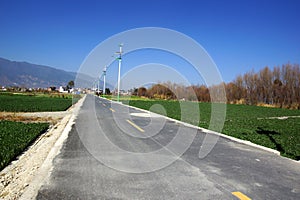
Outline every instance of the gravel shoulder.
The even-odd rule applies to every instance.
[[[73,115],[73,111],[84,99],[83,97],[79,102],[71,107],[67,111],[61,112],[52,112],[18,113],[12,113],[4,112],[0,113],[0,118],[13,121],[32,122],[48,122],[51,124],[49,130],[38,138],[27,150],[8,166],[0,172],[0,199],[18,199],[30,185],[34,179],[45,160],[58,139],[59,139],[69,121]]]

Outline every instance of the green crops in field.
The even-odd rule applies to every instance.
[[[69,108],[72,104],[72,98],[60,98],[58,97],[40,96],[18,95],[14,94],[1,94],[0,97],[0,111],[13,112],[32,112],[53,111],[63,111]]]
[[[0,121],[0,171],[6,166],[14,159],[24,151],[40,134],[44,132],[48,129],[49,125],[48,123],[26,123],[18,122],[4,121]]]
[[[280,151],[283,156],[298,160],[300,159],[300,118],[274,119],[269,119],[269,117],[294,116],[300,116],[300,110],[291,110],[276,108],[272,108],[243,105],[227,105],[226,118],[222,133],[241,139],[250,141],[254,143],[268,147]],[[149,101],[132,100],[124,103],[147,110],[149,110],[154,104],[159,104],[165,108],[168,117],[181,120],[181,109],[178,101],[171,101],[153,100]],[[211,113],[211,103],[202,103],[188,102],[186,103],[198,104],[200,112],[200,122],[199,123],[195,121],[195,115],[199,114],[193,110],[188,111],[190,116],[184,118],[184,121],[191,124],[197,125],[204,128],[209,128]],[[162,114],[164,113],[159,110],[152,110],[152,111]]]

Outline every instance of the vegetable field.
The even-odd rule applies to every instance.
[[[298,160],[300,159],[300,110],[293,110],[243,105],[227,105],[226,119],[222,133],[245,140],[277,150],[281,152],[281,155]],[[151,100],[131,100],[123,102],[133,106],[148,110],[155,104],[160,104],[166,110],[167,116],[176,119],[181,120],[181,111],[179,101]],[[191,124],[197,125],[204,128],[208,128],[209,126],[211,114],[211,103],[196,103],[199,104],[200,116],[200,122],[195,121],[195,116],[197,113],[193,110],[188,111],[189,114],[185,121]],[[152,111],[163,114],[160,110],[156,111]],[[187,102],[194,104],[196,102]],[[289,117],[283,117],[285,116],[291,116]],[[282,118],[275,118],[280,117]]]
[[[0,111],[13,112],[32,112],[53,111],[63,111],[68,109],[72,104],[72,96],[56,97],[55,95],[54,97],[47,95],[40,95],[42,96],[34,95],[25,95],[19,94],[5,93],[1,93],[0,96]]]
[[[40,134],[44,132],[48,129],[49,125],[48,123],[26,123],[18,122],[4,121],[0,121],[0,170],[1,170],[20,154],[24,151],[24,149],[30,145]]]

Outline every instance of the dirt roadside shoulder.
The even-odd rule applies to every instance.
[[[63,117],[45,133],[40,136],[27,150],[8,166],[0,172],[0,199],[18,199],[23,193],[31,188],[32,190],[32,183],[37,177],[41,175],[41,170],[44,163],[48,158],[56,144],[63,134],[67,135],[68,133],[65,129],[69,126],[72,120],[74,120],[74,111],[79,110],[80,107],[85,98],[86,97],[82,97],[78,102],[65,112],[60,112],[60,116]]]

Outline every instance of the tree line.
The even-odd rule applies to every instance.
[[[272,105],[279,107],[298,109],[300,109],[300,68],[298,64],[293,65],[288,63],[280,67],[278,66],[274,67],[272,70],[268,67],[262,68],[259,72],[255,73],[253,70],[237,77],[233,82],[226,84],[226,90],[227,98],[229,102],[237,103],[238,101],[242,101],[242,103],[253,105],[265,104]]]
[[[222,83],[222,85],[212,87],[225,87],[227,103],[237,104],[258,105],[268,105],[283,108],[300,109],[300,69],[299,64],[293,64],[288,63],[281,66],[277,66],[271,69],[267,66],[257,72],[252,70],[242,75],[238,75],[232,82],[226,83]],[[165,83],[155,84],[149,88],[141,87],[134,90],[134,95],[143,96],[150,98],[167,99],[175,99],[192,101],[207,102],[211,101],[210,91],[213,89],[204,85],[198,85],[186,86],[179,84],[168,82]]]

